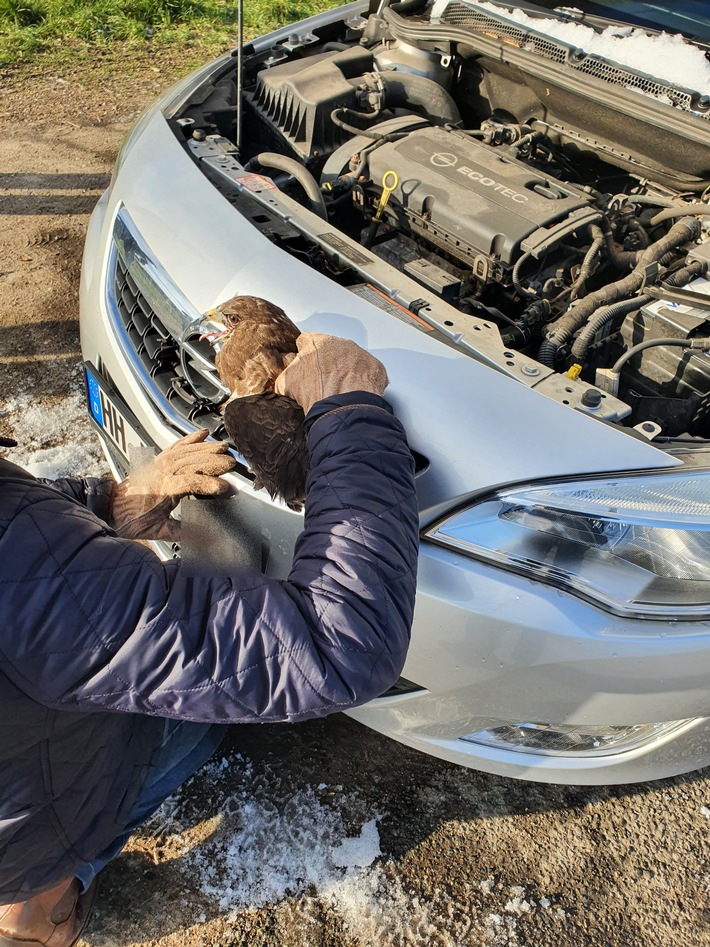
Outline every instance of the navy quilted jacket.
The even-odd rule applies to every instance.
[[[26,898],[72,874],[80,863],[95,857],[122,831],[145,779],[166,717],[205,722],[297,721],[358,705],[380,694],[398,678],[406,653],[414,604],[418,525],[412,463],[402,428],[383,399],[360,393],[325,400],[314,406],[307,419],[311,465],[304,528],[287,582],[248,571],[221,578],[190,575],[178,561],[161,562],[142,545],[117,538],[97,515],[108,511],[104,481],[40,482],[5,460],[0,465],[0,904]]]

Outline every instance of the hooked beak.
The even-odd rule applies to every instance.
[[[206,325],[205,330],[199,337],[199,341],[209,340],[212,345],[225,338],[231,331],[230,327],[225,327],[219,314],[217,309],[210,309],[203,317],[204,322],[208,324],[211,322],[215,329],[207,329]],[[221,329],[216,327],[221,325]]]
[[[206,332],[199,336],[199,341],[207,339],[213,344],[222,339],[226,336],[230,334],[231,330],[228,328],[222,331],[218,332],[216,331]]]

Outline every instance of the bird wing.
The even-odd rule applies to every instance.
[[[291,509],[300,509],[305,497],[306,480],[308,469],[308,450],[303,426],[304,414],[299,405],[289,398],[269,392],[236,399],[227,403],[224,413],[224,424],[228,434],[235,447],[247,461],[256,478],[255,488],[265,487],[272,498],[279,496]]]

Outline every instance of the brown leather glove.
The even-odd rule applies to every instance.
[[[219,441],[204,443],[210,432],[199,430],[184,437],[145,463],[132,466],[128,477],[115,486],[112,494],[110,524],[121,537],[133,539],[160,539],[175,542],[179,537],[179,522],[169,516],[182,498],[191,494],[212,497],[231,492],[231,486],[219,477],[235,468],[235,461],[229,453],[227,444]]]
[[[306,415],[314,403],[330,396],[353,391],[366,391],[382,395],[388,383],[387,373],[382,363],[353,341],[319,333],[302,333],[296,340],[298,353],[275,381],[275,389],[277,393],[288,396],[298,402]]]

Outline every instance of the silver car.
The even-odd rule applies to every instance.
[[[390,376],[389,397],[408,432],[417,470],[422,533],[417,608],[405,675],[390,691],[351,715],[383,734],[449,761],[507,776],[571,784],[633,783],[692,770],[710,764],[710,220],[710,19],[704,3],[576,1],[573,10],[550,3],[479,3],[469,0],[346,5],[254,40],[187,77],[142,116],[123,145],[111,183],[90,219],[81,283],[81,325],[88,407],[115,475],[125,476],[132,444],[167,445],[197,425],[225,438],[219,407],[228,394],[215,372],[213,347],[202,337],[212,308],[236,294],[260,295],[284,308],[301,329],[348,336],[382,359]],[[254,487],[244,463],[233,477],[240,490],[227,515],[200,507],[220,556],[246,557],[274,576],[286,576],[302,518]]]

